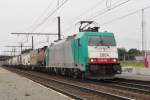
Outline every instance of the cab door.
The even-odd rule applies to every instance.
[[[73,46],[74,52],[74,60],[75,64],[79,64],[80,60],[79,61],[80,57],[79,59],[80,55],[79,50],[80,45],[80,41],[81,40],[78,39],[74,40]]]

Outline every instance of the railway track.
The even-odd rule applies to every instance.
[[[75,99],[84,100],[150,100],[150,97],[146,95],[142,94],[135,93],[130,91],[124,91],[127,89],[122,89],[120,88],[116,89],[116,87],[111,87],[104,84],[98,83],[100,84],[90,83],[86,81],[77,81],[70,79],[66,79],[62,78],[58,79],[59,78],[55,76],[55,77],[45,74],[36,72],[26,71],[15,69],[6,68],[9,70],[24,76],[30,79],[43,85],[53,89],[69,96]],[[112,84],[111,82],[110,86]],[[115,84],[117,83],[112,83]]]
[[[127,79],[121,78],[116,78],[115,81],[119,81],[131,83],[135,83],[140,84],[149,85],[150,83],[150,81],[146,81],[138,80]]]
[[[91,80],[93,81],[88,81],[89,83],[93,83],[93,84],[106,86],[119,89],[130,91],[135,92],[142,94],[145,94],[150,95],[150,85],[148,85],[141,82],[145,82],[143,81],[140,82],[139,80],[140,84],[138,82],[138,84],[134,82],[136,81],[132,80],[133,81],[129,80],[131,81],[129,82],[118,80],[114,80],[116,81],[112,80],[99,81],[95,81]],[[147,81],[146,83],[148,83]]]
[[[113,86],[120,88],[131,90],[137,92],[135,91],[145,94],[150,94],[150,85],[147,85],[143,83],[144,84],[140,83],[140,84],[133,81],[135,80],[133,80],[129,82],[119,81],[120,80],[116,81],[118,80],[114,81],[106,81],[110,83],[114,83]]]

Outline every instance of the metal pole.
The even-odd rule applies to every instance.
[[[142,26],[141,24],[142,28],[141,27],[142,30],[142,50],[143,56],[146,56],[146,44],[144,31],[144,23],[145,25],[144,20],[144,9],[140,10],[142,11],[142,18],[141,22]]]
[[[142,11],[141,14],[142,14],[141,17],[142,17],[141,22],[141,26],[142,38],[142,50],[144,54],[144,28],[143,30],[144,26],[144,19],[143,12],[144,14],[144,9],[140,10]]]
[[[12,48],[11,57],[13,57],[13,50]],[[11,60],[11,65],[12,63],[12,58]]]
[[[21,52],[22,54],[22,49],[23,45],[21,42]]]
[[[61,40],[61,29],[60,20],[60,16],[58,16],[58,40]]]
[[[34,39],[32,35],[32,51],[34,48]]]
[[[22,50],[23,44],[21,42],[21,47],[20,45],[21,49],[20,60],[20,64],[22,64]]]
[[[14,57],[15,55],[16,49],[14,47]]]

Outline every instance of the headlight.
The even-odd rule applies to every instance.
[[[91,62],[94,62],[94,59],[91,59]]]
[[[115,59],[113,59],[113,62],[117,62],[117,60]]]

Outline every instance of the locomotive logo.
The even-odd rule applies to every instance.
[[[95,49],[101,51],[105,51],[110,50],[106,47],[95,47]]]

